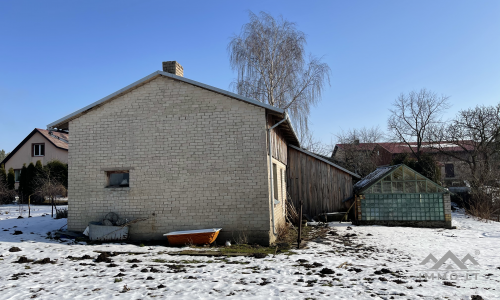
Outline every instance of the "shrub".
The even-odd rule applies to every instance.
[[[68,210],[66,209],[56,209],[56,215],[55,219],[67,218],[68,216]]]
[[[277,241],[279,242],[283,242],[287,241],[289,233],[290,227],[291,226],[287,223],[283,222],[279,224],[277,228]]]
[[[13,167],[8,170],[7,179],[7,185],[9,190],[14,190],[15,188],[15,175]]]

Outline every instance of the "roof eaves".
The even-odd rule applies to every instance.
[[[339,169],[357,178],[361,178],[359,175],[352,172],[346,169],[341,167],[342,166],[337,165],[332,162],[317,155],[304,149],[291,145],[287,145],[290,147],[296,150],[300,151],[313,157],[322,161]]]

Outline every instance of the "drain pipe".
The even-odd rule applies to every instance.
[[[272,157],[272,149],[271,134],[271,130],[278,126],[289,118],[287,114],[285,114],[285,118],[274,125],[268,129],[268,138],[269,144],[268,142],[269,148],[269,162],[270,178],[271,198],[272,216],[272,220],[273,234],[276,235],[275,219],[274,210],[274,185]]]

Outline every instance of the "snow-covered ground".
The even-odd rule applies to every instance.
[[[372,226],[357,227],[344,224],[332,223],[326,238],[310,242],[307,249],[295,251],[299,254],[288,256],[282,254],[261,259],[245,257],[222,259],[198,256],[194,257],[167,254],[180,249],[160,246],[144,247],[128,244],[113,243],[98,245],[75,244],[73,240],[66,239],[56,240],[47,238],[47,232],[60,229],[66,224],[66,219],[55,220],[50,217],[50,206],[32,206],[32,218],[27,218],[27,212],[23,212],[23,219],[17,219],[20,210],[14,205],[0,206],[0,299],[144,299],[154,297],[172,299],[207,299],[229,297],[251,299],[381,299],[471,299],[471,295],[479,295],[485,299],[500,299],[500,223],[486,223],[474,220],[460,213],[453,213],[453,225],[457,226],[456,230]],[[467,264],[470,273],[478,273],[477,278],[452,280],[432,279],[425,280],[418,276],[434,264],[419,265],[430,253],[438,260],[450,249],[460,260],[469,253],[480,265]],[[96,262],[91,259],[76,260],[67,257],[80,257],[87,255],[95,259],[98,255],[97,251],[140,252],[144,254],[111,256],[112,263]],[[40,264],[34,262],[47,258],[56,263]],[[33,262],[15,263],[22,255]],[[452,264],[447,263],[434,273],[444,274],[446,267]],[[13,247],[21,248],[19,252],[8,252]],[[447,271],[461,274],[466,271]]]

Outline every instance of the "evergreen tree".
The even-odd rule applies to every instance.
[[[7,181],[7,176],[4,166],[4,164],[1,164],[0,167],[0,183],[5,183],[6,185]]]
[[[2,149],[1,151],[0,149],[0,162],[3,161],[6,156],[10,154],[9,153]]]
[[[23,164],[19,178],[19,183],[18,190],[19,196],[23,201],[28,197],[30,182],[32,178],[31,174],[29,174],[28,167],[27,169],[26,164]]]
[[[8,170],[7,179],[7,183],[9,190],[14,190],[15,188],[15,175],[13,167]]]
[[[50,173],[52,178],[53,178],[60,183],[67,189],[68,185],[68,164],[65,164],[58,160],[53,160],[48,163],[47,163],[45,167]]]

